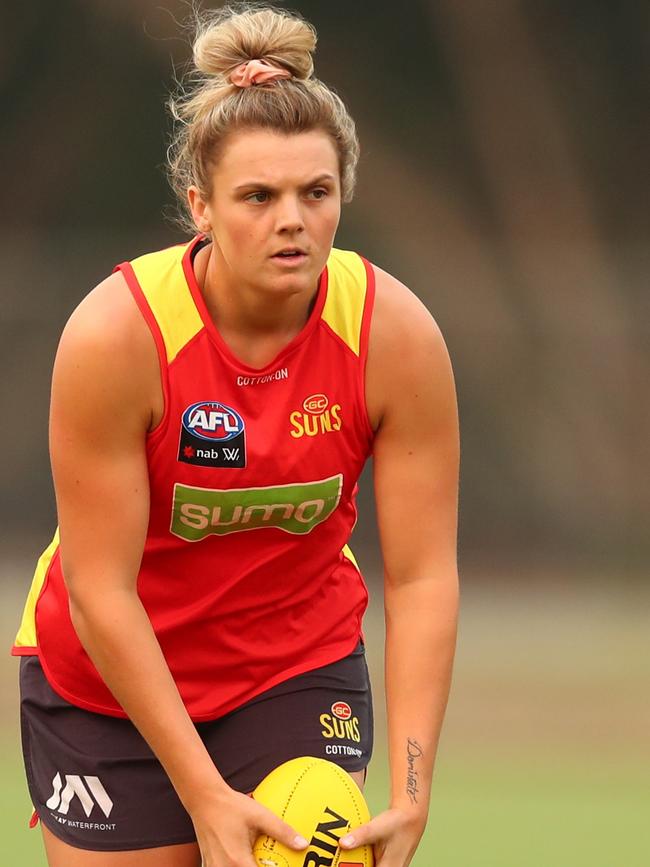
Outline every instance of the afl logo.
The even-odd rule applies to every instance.
[[[315,415],[319,415],[327,409],[329,402],[327,396],[321,393],[318,393],[310,396],[303,401],[303,409],[308,413]]]
[[[332,714],[339,719],[344,720],[350,719],[352,715],[352,711],[350,705],[343,701],[338,701],[333,704],[331,708]]]
[[[183,428],[190,434],[203,440],[220,443],[227,442],[242,434],[244,430],[244,422],[241,416],[233,409],[219,402],[198,402],[188,407],[183,414],[182,419]]]

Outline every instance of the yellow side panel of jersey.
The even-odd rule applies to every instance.
[[[36,647],[37,643],[35,620],[35,614],[36,604],[40,595],[51,561],[59,545],[59,531],[58,526],[52,541],[42,554],[37,563],[31,587],[26,602],[20,627],[15,640],[15,647]]]
[[[139,284],[162,333],[166,349],[168,363],[171,363],[178,353],[203,327],[203,323],[191,295],[183,269],[183,258],[188,245],[174,247],[137,258],[131,263]]]
[[[346,544],[342,550],[343,555],[356,567],[359,572],[360,570],[357,561],[350,547]]]
[[[361,328],[366,295],[367,280],[365,266],[360,256],[353,252],[332,249],[327,265],[328,273],[328,288],[326,301],[321,316],[329,326],[358,357],[360,350]]]

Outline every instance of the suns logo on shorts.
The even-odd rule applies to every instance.
[[[352,711],[350,705],[346,702],[342,701],[338,701],[333,704],[331,710],[335,717],[342,720],[349,720],[352,715]]]
[[[316,393],[305,398],[300,409],[292,411],[289,417],[291,427],[290,434],[293,438],[298,439],[304,436],[310,437],[340,431],[342,426],[341,405],[337,403],[331,404],[328,397],[323,393]]]
[[[343,701],[337,701],[332,704],[329,713],[324,713],[320,715],[319,720],[322,727],[321,733],[324,738],[329,739],[348,740],[359,744],[361,740],[360,726],[358,717],[353,715],[352,709],[348,703]]]

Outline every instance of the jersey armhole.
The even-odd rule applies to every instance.
[[[161,330],[141,288],[130,262],[124,262],[113,268],[113,273],[120,271],[123,275],[137,305],[151,332],[156,348],[159,363],[163,396],[163,413],[157,425],[147,433],[147,442],[162,434],[167,425],[169,414],[169,387],[168,362],[165,344]]]
[[[368,412],[366,398],[366,373],[371,323],[375,298],[375,274],[373,266],[368,260],[361,256],[366,275],[366,292],[361,324],[359,348],[359,376],[358,380],[361,404],[363,408],[365,425],[371,446],[374,441],[375,433],[371,424]]]

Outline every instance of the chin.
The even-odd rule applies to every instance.
[[[279,294],[285,294],[290,295],[297,294],[310,293],[316,289],[318,282],[318,275],[303,273],[301,274],[295,273],[278,276],[267,284],[270,291]]]

